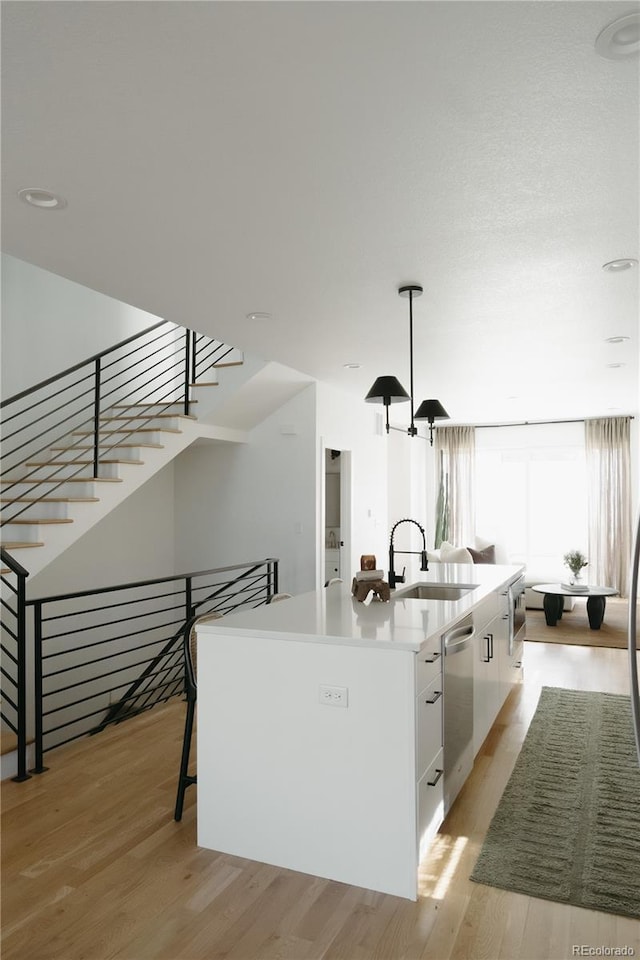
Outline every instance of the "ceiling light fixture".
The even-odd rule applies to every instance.
[[[625,335],[621,335],[619,336],[613,336],[605,338],[605,342],[613,344],[617,344],[631,340],[630,337]]]
[[[271,319],[272,315],[267,312],[261,312],[257,311],[246,314],[246,319],[251,320],[266,320]]]
[[[608,262],[602,265],[602,269],[608,272],[622,272],[632,268],[637,265],[638,260],[634,258],[620,258]]]
[[[595,44],[595,50],[601,57],[611,60],[621,60],[636,55],[640,52],[640,13],[632,12],[621,17],[606,26],[597,37]]]
[[[616,369],[625,366],[625,362],[612,362],[605,365],[609,368]]]
[[[402,297],[409,299],[409,334],[410,356],[410,393],[408,394],[395,376],[383,376],[377,378],[365,398],[365,402],[384,403],[386,415],[386,432],[389,433],[389,404],[410,401],[411,417],[411,423],[407,430],[408,435],[412,437],[416,436],[418,432],[414,422],[425,420],[429,422],[429,438],[432,446],[434,421],[438,419],[448,419],[449,415],[438,400],[432,399],[423,401],[414,413],[414,405],[413,333],[413,299],[420,296],[423,292],[423,288],[415,283],[399,287],[398,294]]]
[[[43,209],[61,209],[66,207],[67,203],[65,199],[47,190],[39,188],[25,188],[18,191],[18,197],[24,202],[32,206]]]
[[[343,368],[351,370],[360,369],[361,367],[361,363],[357,362],[348,362],[343,364]]]

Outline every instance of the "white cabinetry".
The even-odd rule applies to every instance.
[[[497,589],[517,572],[515,567],[467,568],[466,576],[478,585],[477,601],[471,596],[448,602],[397,597],[390,603],[356,603],[347,584],[298,595],[283,603],[240,611],[198,626],[198,844],[205,848],[401,897],[418,898],[418,863],[443,820],[445,800],[444,747],[445,682],[450,677],[443,660],[443,639],[470,614],[476,628],[474,674],[478,687],[474,716],[480,743],[500,707],[500,683],[494,692],[493,666],[499,681],[497,639],[503,627]],[[327,685],[345,689],[342,704],[328,703],[322,692]],[[447,583],[431,573],[430,583]],[[493,659],[490,642],[483,637],[493,633]]]
[[[440,642],[434,642],[429,649],[416,655],[416,755],[418,850],[418,860],[423,856],[430,842],[437,831],[444,817],[443,778],[443,702],[442,647]]]
[[[474,757],[478,752],[488,734],[514,683],[519,679],[521,652],[512,655],[509,651],[509,624],[506,593],[494,593],[491,606],[485,600],[474,613],[476,625],[474,675]]]
[[[340,550],[329,548],[325,550],[325,582],[333,578],[340,577]]]
[[[475,633],[474,658],[474,708],[473,751],[475,756],[483,743],[496,716],[499,696],[499,676],[497,662],[494,658],[495,642],[495,631],[499,613],[498,595],[494,593],[485,599],[473,612]]]
[[[474,756],[479,751],[496,717],[502,702],[499,663],[495,655],[496,647],[496,636],[501,618],[497,615],[476,634],[474,677]]]

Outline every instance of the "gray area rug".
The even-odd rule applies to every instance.
[[[534,716],[512,774],[491,824],[471,879],[508,890],[596,910],[640,918],[640,774],[633,735],[630,702],[627,696],[544,687]]]

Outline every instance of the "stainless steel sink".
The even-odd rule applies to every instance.
[[[460,599],[478,586],[474,584],[433,584],[421,583],[410,586],[404,590],[396,591],[392,596],[396,599],[405,599],[438,600],[451,601]]]

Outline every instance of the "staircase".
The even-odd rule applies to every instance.
[[[270,559],[156,580],[117,585],[42,599],[29,599],[26,583],[194,441],[203,439],[236,443],[248,443],[250,430],[309,383],[311,379],[280,365],[243,355],[223,343],[163,321],[1,403],[0,566],[2,675],[0,773],[22,780],[45,770],[42,752],[152,705],[181,689],[182,673],[175,625],[210,607],[218,612],[265,603],[278,590],[277,560]],[[63,604],[63,613],[48,613],[57,602]],[[113,636],[114,624],[122,621],[122,635]],[[64,650],[58,645],[63,617]],[[163,600],[162,585],[166,579],[169,600]],[[135,605],[136,612],[126,616],[121,611]],[[123,642],[130,658],[123,666]],[[155,614],[169,619],[169,623],[154,621]],[[145,599],[139,592],[148,587],[152,594]]]
[[[243,366],[244,360],[234,348],[164,321],[0,404],[2,419],[2,474],[0,478],[0,510],[1,546],[34,574],[38,572],[196,439],[203,437],[240,443],[246,440],[245,432],[201,422],[195,410],[209,411],[219,383],[219,370]]]

